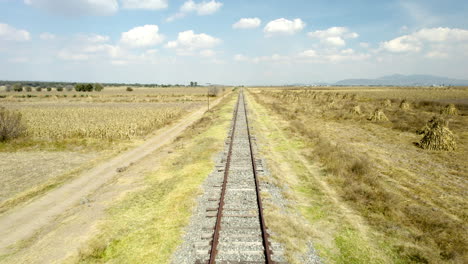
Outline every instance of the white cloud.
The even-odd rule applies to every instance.
[[[321,43],[331,46],[339,47],[347,45],[345,39],[352,39],[360,37],[358,36],[360,35],[355,32],[350,32],[349,28],[343,27],[332,27],[325,30],[320,30],[308,33],[308,36],[312,38],[317,38],[319,39]]]
[[[35,7],[43,9],[51,13],[66,16],[96,15],[111,15],[117,12],[119,7],[117,0],[66,0],[68,1],[60,0],[24,0],[25,4]]]
[[[425,57],[433,59],[444,59],[450,56],[449,55],[449,54],[445,52],[437,51],[432,51],[428,52],[425,56]]]
[[[256,28],[260,26],[261,22],[262,21],[258,18],[242,18],[232,26],[235,29],[247,29]]]
[[[97,43],[108,42],[110,38],[107,36],[95,34],[91,34],[89,35],[80,35],[79,37],[82,39],[86,40],[88,42]]]
[[[306,50],[302,52],[298,55],[301,57],[306,57],[310,58],[317,57],[317,52],[314,50]]]
[[[413,36],[407,35],[405,35],[386,42],[381,43],[381,48],[382,48],[388,51],[396,53],[407,52],[419,52],[421,49],[421,44],[419,40]]]
[[[164,40],[164,36],[159,33],[159,27],[156,25],[146,25],[144,26],[136,27],[128,31],[121,34],[121,43],[130,47],[136,47],[134,48],[152,46],[156,45],[160,43]]]
[[[332,46],[345,46],[346,44],[346,42],[341,37],[337,36],[333,37],[328,37],[322,40],[322,42]]]
[[[55,35],[47,32],[43,32],[45,33],[42,33],[39,35],[40,39],[45,40],[53,40],[57,37]]]
[[[17,29],[7,24],[4,24],[0,23],[0,39],[10,41],[20,41],[20,42],[24,41],[28,41],[32,38],[31,37],[29,32],[25,30]]]
[[[196,13],[196,14],[201,16],[214,14],[215,13],[221,8],[223,4],[214,0],[197,3],[192,0],[188,0],[180,7],[179,12],[170,16],[166,19],[167,22],[171,22],[177,19],[184,18],[187,14],[192,13]]]
[[[58,52],[58,57],[63,60],[74,61],[85,61],[89,59],[89,56],[86,54],[82,53],[78,53],[70,51],[67,49],[63,49]]]
[[[269,22],[264,28],[264,32],[269,36],[276,34],[288,35],[292,35],[302,30],[306,25],[301,19],[297,18],[292,21],[284,18],[280,18]]]
[[[221,43],[221,40],[212,36],[203,33],[199,34],[195,34],[193,30],[187,30],[189,31],[179,32],[177,40],[168,42],[166,45],[167,48],[172,48],[177,49],[179,55],[190,55],[192,51],[202,49],[208,49],[212,48]]]
[[[349,49],[342,50],[341,53],[347,55],[351,55],[355,53],[355,51],[354,50],[349,48]]]
[[[246,56],[241,54],[237,54],[234,56],[234,60],[237,61],[247,61],[250,59]]]
[[[168,0],[122,0],[122,4],[123,8],[130,9],[140,9],[157,10],[164,9],[168,7]]]
[[[427,49],[429,50],[425,57],[434,58],[444,58],[448,57],[448,51],[452,51],[460,48],[460,45],[468,41],[468,30],[453,28],[444,28],[441,27],[437,28],[425,28],[411,34],[401,36],[391,40],[380,43],[380,48],[383,50],[394,53],[406,53],[411,52],[415,53]]]
[[[369,48],[370,46],[370,44],[366,42],[362,42],[358,44],[361,46],[359,47],[365,48]]]
[[[216,52],[210,49],[204,49],[206,50],[202,50],[200,53],[201,56],[204,57],[214,57],[216,54]]]

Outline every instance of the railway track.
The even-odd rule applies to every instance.
[[[243,92],[241,91],[239,95],[233,119],[231,131],[227,141],[228,147],[221,165],[217,166],[218,175],[212,182],[207,196],[208,204],[205,208],[205,217],[202,235],[194,242],[196,249],[195,263],[203,264],[226,263],[280,263],[275,260],[274,249],[280,250],[279,246],[273,245],[269,242],[269,237],[263,216],[263,209],[257,172],[262,170],[260,161],[254,157],[253,140],[250,134],[249,124]]]

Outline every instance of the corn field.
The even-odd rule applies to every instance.
[[[59,140],[75,138],[90,138],[106,140],[131,139],[147,134],[153,130],[163,127],[172,121],[182,116],[185,111],[181,108],[175,107],[160,107],[153,109],[141,107],[81,107],[75,108],[54,107],[52,108],[23,108],[20,110],[23,115],[24,120],[27,127],[26,134],[33,139],[46,140]]]

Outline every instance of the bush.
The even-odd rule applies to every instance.
[[[95,91],[99,92],[103,90],[105,88],[100,84],[96,83],[95,85],[94,83],[94,91]]]
[[[218,87],[210,87],[208,91],[208,96],[211,97],[217,97],[220,91]]]
[[[49,93],[52,89],[51,87],[50,87],[48,87],[46,88]]]
[[[20,113],[7,110],[3,108],[0,108],[0,142],[4,142],[12,139],[17,138],[22,135],[25,131],[25,127],[22,123],[22,117]]]
[[[23,91],[23,88],[21,84],[17,84],[13,85],[13,90],[17,92],[19,92]]]
[[[12,86],[10,85],[6,85],[5,90],[7,92],[11,92],[12,90]]]
[[[26,87],[25,88],[25,89],[27,92],[31,92],[32,91],[32,87],[28,86]]]
[[[131,92],[134,90],[130,87],[127,87],[126,90],[127,92]]]
[[[75,86],[75,90],[79,92],[92,92],[94,90],[94,86],[91,84],[76,84]]]
[[[56,88],[57,91],[62,92],[63,91],[63,87],[60,86]]]
[[[36,91],[39,92],[43,91],[42,90],[42,87],[36,87]]]

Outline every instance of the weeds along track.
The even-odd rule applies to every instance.
[[[243,92],[240,92],[232,123],[232,127],[227,141],[229,145],[220,165],[217,166],[218,176],[210,184],[206,197],[204,215],[201,236],[194,238],[193,244],[195,249],[194,263],[280,263],[275,260],[272,252],[278,247],[269,243],[269,238],[263,217],[262,204],[257,176],[257,161],[254,156],[247,115]]]

